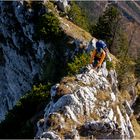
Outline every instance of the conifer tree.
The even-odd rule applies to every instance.
[[[68,15],[72,22],[73,22],[80,27],[86,30],[87,31],[89,31],[89,20],[88,20],[86,11],[80,8],[76,3],[77,2],[71,1],[71,8],[69,12],[68,11]]]
[[[98,22],[92,27],[91,31],[92,35],[98,39],[102,39],[102,40],[106,41],[106,42],[108,45],[110,52],[112,49],[113,43],[116,35],[119,29],[120,29],[120,25],[121,15],[117,8],[114,6],[112,5],[108,7],[107,8],[104,12],[102,16],[100,16]]]

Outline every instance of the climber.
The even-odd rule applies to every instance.
[[[106,58],[111,62],[112,61],[110,55],[109,56],[109,51],[105,42],[101,40],[98,40],[96,43],[96,47],[100,47],[104,50],[106,54]]]
[[[92,64],[94,68],[100,68],[102,66],[103,62],[106,62],[105,61],[106,56],[109,60],[110,61],[111,61],[111,57],[109,55],[109,51],[107,47],[107,46],[104,41],[100,40],[99,39],[96,43],[96,48],[93,50],[90,61],[90,64]],[[104,63],[105,66],[103,67],[106,67],[106,64],[107,63]]]

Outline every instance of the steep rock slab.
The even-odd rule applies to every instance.
[[[40,7],[40,9],[33,9],[28,7],[27,2],[21,1],[11,1],[7,2],[1,1],[0,4],[0,34],[1,38],[0,43],[1,56],[3,59],[1,64],[0,62],[0,120],[3,120],[7,111],[13,107],[20,98],[24,94],[29,90],[31,89],[35,77],[38,77],[40,71],[40,62],[43,58],[45,53],[45,48],[46,46],[43,40],[38,40],[38,41],[34,39],[35,32],[34,23],[34,19],[46,12],[46,10],[44,6]]]
[[[96,138],[100,139],[102,138],[106,139],[109,138],[122,139],[133,138],[135,134],[134,133],[133,128],[131,124],[130,119],[126,111],[124,106],[120,104],[117,97],[118,92],[119,91],[115,90],[115,94],[112,90],[111,85],[103,75],[101,71],[98,73],[89,66],[85,72],[81,74],[79,74],[74,77],[65,77],[60,83],[53,86],[51,90],[51,95],[52,99],[47,106],[45,110],[44,118],[37,123],[38,129],[38,133],[37,131],[36,137],[41,138],[72,139],[91,138]]]

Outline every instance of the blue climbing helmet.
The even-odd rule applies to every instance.
[[[96,48],[98,52],[100,52],[102,48],[104,50],[107,46],[105,42],[101,40],[98,40],[96,43]]]

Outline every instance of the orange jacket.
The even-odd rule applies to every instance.
[[[105,58],[106,54],[104,50],[102,50],[101,55],[99,59],[99,62],[96,67],[102,66],[101,65],[103,62]],[[97,54],[96,49],[92,52],[92,53],[90,61],[90,63],[91,65],[94,59]]]

